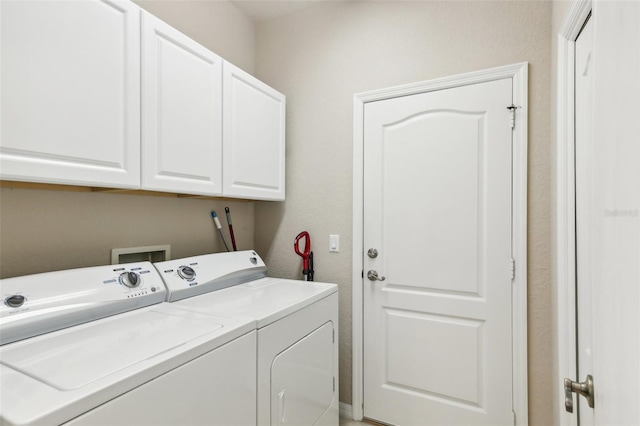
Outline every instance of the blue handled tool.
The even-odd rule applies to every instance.
[[[222,231],[222,226],[215,211],[212,211],[211,214],[212,217],[216,227],[219,233],[223,243],[228,253],[230,250],[227,244]]]

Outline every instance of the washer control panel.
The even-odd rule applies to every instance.
[[[135,264],[130,265],[115,265],[112,271],[115,275],[103,280],[102,283],[108,285],[115,284],[119,284],[120,291],[129,298],[146,294],[149,292],[154,293],[160,288],[157,282],[149,283],[146,278],[152,271],[153,267],[142,266]],[[154,275],[154,281],[156,278],[154,273]]]
[[[130,264],[101,266],[45,273],[0,280],[0,330],[0,344],[3,344],[62,328],[164,301],[166,294],[166,289],[156,270],[150,262],[138,262]]]

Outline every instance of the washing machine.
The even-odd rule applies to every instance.
[[[176,308],[195,313],[218,315],[226,317],[251,317],[255,319],[257,332],[257,425],[338,425],[339,404],[338,393],[338,300],[337,285],[266,277],[268,268],[254,250],[198,256],[153,264],[161,275],[168,289],[168,301]]]
[[[169,425],[246,425],[255,423],[256,410],[251,408],[256,398],[256,342],[255,319],[223,317],[178,309],[165,302],[166,290],[160,277],[150,262],[61,271],[0,280],[0,424],[5,425]]]

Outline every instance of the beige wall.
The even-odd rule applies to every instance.
[[[152,14],[166,22],[233,64],[250,73],[254,72],[255,31],[253,22],[227,0],[132,0]]]
[[[170,244],[172,257],[177,258],[225,250],[210,216],[211,210],[216,210],[224,219],[224,206],[230,207],[238,246],[242,249],[252,249],[254,242],[254,203],[205,200],[160,196],[2,188],[0,194],[0,274],[2,278],[55,270],[109,264],[111,248]]]
[[[2,188],[0,192],[0,278],[68,268],[109,264],[111,248],[163,244],[171,244],[173,258],[224,250],[210,217],[210,211],[214,209],[221,213],[226,205],[231,208],[235,231],[240,248],[248,249],[254,246],[254,204],[247,202],[232,202],[133,195]],[[146,0],[137,2],[151,12],[225,58],[252,73],[255,56],[253,23],[227,1]]]
[[[530,62],[529,103],[529,372],[530,424],[551,425],[552,343],[550,269],[550,129],[549,118],[550,94],[551,2],[514,2],[440,2],[378,1],[374,2],[330,2],[257,24],[256,67],[257,76],[287,95],[287,201],[283,203],[256,203],[256,247],[270,266],[272,275],[297,278],[302,265],[292,248],[293,237],[303,229],[310,231],[314,244],[316,279],[337,282],[340,286],[340,400],[351,403],[351,362],[352,150],[352,98],[355,93],[481,69],[526,61]],[[341,253],[328,253],[328,236],[331,232],[341,235]]]

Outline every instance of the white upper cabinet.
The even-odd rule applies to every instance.
[[[53,0],[0,1],[0,45],[2,54],[0,68],[0,179],[43,183],[139,189],[198,195],[284,201],[285,151],[285,96],[218,56],[182,33],[128,1],[108,0],[57,1]]]
[[[284,200],[285,196],[285,96],[233,65],[225,61],[223,71],[223,195],[229,197],[269,200]]]
[[[47,0],[43,1],[0,1],[1,50],[0,179],[127,188],[138,188],[140,179],[140,9],[132,3],[92,0],[63,2]]]
[[[142,189],[205,195],[222,195],[222,59],[210,51],[162,21],[143,11],[142,31]]]

